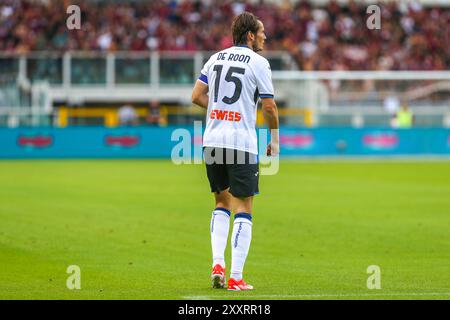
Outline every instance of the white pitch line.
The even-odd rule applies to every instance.
[[[310,294],[288,295],[246,295],[241,297],[250,298],[278,298],[282,297],[293,298],[309,298],[332,297],[360,297],[383,296],[450,296],[450,292],[440,292],[442,293],[435,292],[430,293],[366,293],[344,294]],[[215,298],[227,298],[223,295],[210,295],[208,296],[185,296],[181,298],[191,300],[209,300]]]

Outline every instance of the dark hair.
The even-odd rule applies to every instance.
[[[253,14],[249,12],[243,12],[234,18],[231,29],[232,31],[233,41],[234,45],[247,44],[247,33],[250,32],[256,34],[258,30],[259,25],[258,24],[258,18]]]

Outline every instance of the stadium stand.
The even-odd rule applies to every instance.
[[[283,124],[318,125],[389,125],[392,115],[388,108],[398,108],[406,100],[417,116],[415,124],[428,126],[450,124],[448,100],[450,59],[450,6],[440,1],[422,0],[380,2],[382,22],[381,30],[371,30],[366,27],[367,1],[340,0],[300,1],[163,0],[145,1],[82,0],[72,1],[46,0],[1,0],[0,5],[0,82],[8,84],[0,86],[0,126],[51,124],[61,126],[87,124],[114,126],[118,124],[117,107],[132,101],[143,124],[148,116],[148,103],[154,99],[160,101],[161,124],[189,123],[204,116],[200,111],[190,106],[190,91],[200,69],[211,53],[232,44],[229,27],[232,17],[244,10],[252,11],[264,21],[268,40],[264,54],[271,62]],[[82,15],[81,30],[68,30],[66,26],[66,8],[72,4],[79,5]]]
[[[82,29],[77,31],[67,31],[64,17],[66,2],[58,0],[37,1],[25,0],[3,0],[0,6],[0,51],[20,54],[32,51],[180,51],[184,52],[201,51],[211,51],[230,46],[232,42],[229,30],[229,23],[234,15],[246,10],[253,12],[263,20],[269,37],[267,50],[286,50],[292,55],[301,70],[445,70],[450,68],[449,34],[450,8],[440,7],[425,7],[416,1],[389,2],[382,7],[383,28],[378,32],[373,32],[364,26],[367,18],[366,7],[363,2],[350,1],[347,6],[341,6],[334,0],[321,7],[314,7],[311,1],[268,3],[261,1],[255,4],[230,1],[166,1],[160,0],[124,3],[91,1],[76,1],[72,3],[80,6],[82,14]]]

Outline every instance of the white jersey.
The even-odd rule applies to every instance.
[[[209,93],[209,99],[206,122],[206,126],[203,138],[203,146],[227,148],[258,154],[257,137],[255,128],[258,98],[274,98],[274,92],[269,61],[246,46],[234,46],[214,54],[203,67],[199,80],[208,85]]]

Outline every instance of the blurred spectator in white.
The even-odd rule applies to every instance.
[[[109,50],[112,42],[112,38],[110,33],[108,32],[104,32],[106,33],[101,34],[98,39],[97,42],[100,49],[104,51]]]
[[[395,115],[398,111],[400,106],[400,101],[398,97],[394,95],[389,95],[384,99],[383,104],[385,111],[391,115]]]
[[[138,116],[134,108],[131,104],[126,104],[122,106],[121,106],[118,111],[119,121],[120,125],[124,126],[137,125],[139,124],[139,121]]]

